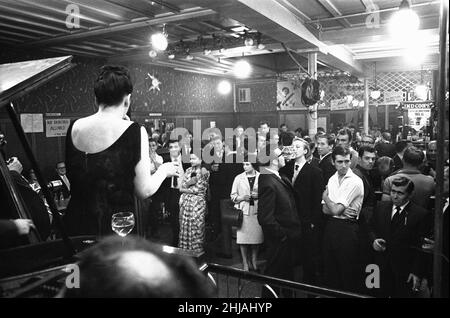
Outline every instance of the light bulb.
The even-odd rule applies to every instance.
[[[247,61],[243,60],[238,60],[240,61],[236,62],[233,68],[233,71],[237,78],[247,78],[250,74],[252,72],[252,68],[250,64]]]
[[[231,85],[229,81],[223,80],[225,81],[221,81],[218,85],[218,92],[223,95],[224,95],[228,94],[231,90]]]
[[[253,46],[254,44],[254,40],[250,37],[246,37],[244,41],[245,46]]]
[[[265,49],[265,45],[261,43],[260,42],[257,46],[258,49],[261,50]]]
[[[155,50],[151,50],[149,53],[149,55],[151,58],[155,58],[157,56],[157,52]]]
[[[160,51],[164,51],[167,47],[168,46],[168,42],[167,38],[163,33],[159,32],[160,33],[156,33],[151,36],[151,43],[153,48]]]
[[[175,58],[175,54],[171,53],[168,55],[168,59],[174,60],[173,59]]]
[[[422,84],[415,86],[415,91],[414,91],[416,96],[421,100],[425,100],[427,99],[428,91],[428,87],[426,85]]]
[[[416,12],[409,8],[402,8],[393,14],[389,22],[389,31],[392,36],[397,40],[404,42],[408,42],[412,40],[417,32],[420,24],[420,20]]]

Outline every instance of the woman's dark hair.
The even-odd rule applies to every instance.
[[[104,105],[105,107],[117,105],[122,101],[125,96],[132,93],[133,87],[128,69],[121,66],[106,65],[106,66],[101,67],[99,75],[94,85],[94,91],[98,105]]]

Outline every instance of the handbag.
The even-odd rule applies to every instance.
[[[234,207],[234,202],[230,199],[223,199],[221,200],[220,201],[220,209],[222,222],[223,222],[228,225],[237,227],[241,227],[243,219],[243,211]]]

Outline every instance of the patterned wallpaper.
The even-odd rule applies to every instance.
[[[239,88],[250,88],[251,102],[247,103],[240,103],[237,99],[237,108],[239,112],[249,112],[272,111],[276,111],[276,101],[277,85],[276,80],[268,80],[270,81],[265,81],[242,83],[238,83],[236,86],[236,98],[238,99],[239,92]]]
[[[222,95],[218,93],[217,87],[222,78],[188,73],[177,71],[171,69],[148,65],[128,65],[131,75],[135,84],[132,99],[132,107],[133,111],[175,113],[184,112],[233,112],[233,103],[232,94]],[[150,90],[152,84],[149,75],[156,77],[161,83],[158,90]]]

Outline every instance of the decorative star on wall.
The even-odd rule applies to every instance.
[[[156,91],[156,90],[160,91],[160,87],[159,86],[161,83],[156,77],[147,73],[147,74],[151,80],[151,86],[149,90],[150,91]]]

